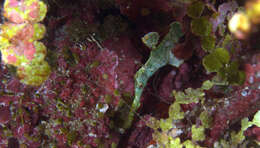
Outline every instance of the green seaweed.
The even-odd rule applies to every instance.
[[[173,49],[175,45],[178,41],[183,35],[180,23],[176,22],[174,22],[170,24],[170,29],[168,33],[163,39],[159,45],[151,51],[150,56],[146,63],[139,69],[135,75],[135,97],[130,111],[128,116],[128,120],[126,122],[125,128],[129,128],[131,126],[132,120],[133,120],[135,111],[139,108],[140,104],[140,98],[142,94],[143,90],[147,83],[147,82],[152,75],[159,69],[164,66],[168,64],[173,66],[178,67],[183,63],[183,60],[176,58],[173,54],[171,50]],[[144,39],[145,37],[142,39],[146,41],[148,41],[144,43],[149,47],[153,48],[157,43],[159,38],[156,34],[157,33],[152,33],[153,38],[155,34],[155,38],[150,40],[151,39]],[[151,37],[151,32],[150,34],[146,35],[146,37]]]
[[[169,117],[175,120],[179,120],[184,118],[184,113],[181,109],[181,108],[180,104],[175,102],[175,103],[172,104],[169,109]]]
[[[152,49],[156,49],[156,45],[158,44],[159,38],[160,37],[158,33],[156,32],[149,32],[151,33],[147,33],[143,38],[142,36],[142,42],[148,47]]]
[[[211,35],[209,36],[205,36],[201,37],[201,46],[203,50],[209,52],[213,50],[214,48],[215,50],[215,43],[216,41],[215,36]]]
[[[213,51],[213,52],[208,55],[206,55],[203,59],[203,64],[207,71],[210,72],[216,72],[220,71],[221,68],[225,66],[224,65],[228,63],[230,59],[230,57],[229,53],[226,49],[222,48],[218,48]]]
[[[252,121],[254,125],[255,125],[259,127],[260,127],[260,109],[254,116],[253,121]]]
[[[203,12],[204,8],[205,8],[205,4],[203,2],[199,1],[196,1],[192,3],[188,6],[187,13],[187,15],[192,18],[196,18],[200,17]]]
[[[250,127],[254,125],[259,127],[260,125],[260,109],[254,116],[253,120],[251,121],[250,122],[248,118],[243,118],[241,121],[241,127],[240,131],[236,132],[237,131],[232,131],[230,137],[231,135],[231,141],[226,141],[222,139],[220,142],[220,143],[222,146],[225,145],[225,147],[238,147],[238,145],[244,142],[246,138],[246,136],[244,134],[245,131]]]
[[[206,128],[210,128],[211,127],[213,122],[213,118],[209,115],[207,111],[204,111],[200,113],[200,117],[199,117],[201,121],[203,127]]]
[[[196,89],[192,88],[188,88],[183,91],[185,92],[173,90],[173,96],[176,100],[170,105],[168,113],[169,117],[165,119],[159,119],[159,120],[154,117],[150,117],[146,124],[146,125],[154,130],[153,136],[153,140],[156,142],[159,147],[172,148],[178,148],[176,147],[183,148],[201,148],[197,143],[198,141],[202,141],[206,139],[205,131],[212,126],[213,119],[209,113],[206,110],[201,112],[199,117],[201,121],[202,125],[198,126],[194,123],[191,128],[187,128],[192,134],[191,140],[187,139],[182,143],[180,139],[180,135],[184,130],[177,124],[182,122],[181,120],[185,118],[187,112],[182,111],[181,104],[186,104],[202,102],[205,98],[205,91],[209,90],[214,86],[214,82],[207,80],[203,82],[202,87]]]
[[[180,138],[171,139],[173,138],[171,138],[169,143],[169,147],[180,148],[184,147],[182,146]]]
[[[212,25],[208,19],[209,18],[207,18],[203,16],[204,17],[197,18],[192,20],[191,25],[191,29],[192,33],[200,37],[210,36],[210,35],[212,31]]]
[[[197,127],[195,126],[197,125],[192,125],[192,130],[191,128],[192,134],[192,140],[197,141],[201,141],[205,140],[205,133],[204,135],[205,128],[203,126]]]
[[[203,59],[203,65],[205,69],[209,72],[217,72],[217,76],[224,82],[227,82],[227,84],[237,85],[241,85],[244,83],[245,79],[245,74],[243,71],[239,70],[239,65],[238,61],[231,61],[229,52],[224,48],[215,48],[210,54],[206,55]]]
[[[172,119],[170,118],[166,119],[160,119],[160,127],[162,131],[166,132],[170,130],[172,127],[173,129]]]

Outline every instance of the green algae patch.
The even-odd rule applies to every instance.
[[[197,18],[201,16],[203,11],[205,7],[204,3],[200,1],[196,1],[192,3],[188,6],[187,13],[187,15],[192,18]]]
[[[175,47],[175,45],[178,41],[183,35],[180,23],[176,22],[174,22],[170,25],[170,29],[168,33],[157,47],[155,47],[159,38],[158,33],[148,33],[143,39],[144,43],[149,47],[155,49],[151,51],[150,56],[146,63],[139,69],[135,75],[135,97],[130,111],[128,116],[128,120],[126,122],[125,128],[129,128],[131,126],[132,120],[133,120],[135,111],[139,108],[140,104],[140,98],[149,78],[158,70],[162,67],[168,64],[173,66],[178,67],[183,63],[183,60],[176,58],[173,54],[171,50]]]
[[[191,23],[191,29],[192,33],[196,35],[201,37],[206,36],[210,36],[210,35],[212,31],[212,25],[206,17],[201,17],[199,18],[193,19]]]

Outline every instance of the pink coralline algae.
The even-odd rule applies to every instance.
[[[7,98],[15,102],[11,105],[13,109],[11,110],[12,114],[8,119],[3,116],[3,121],[6,126],[15,119],[17,124],[10,124],[11,128],[6,128],[6,132],[13,133],[9,136],[15,137],[25,145],[31,145],[31,147],[36,147],[41,146],[45,147],[53,145],[60,147],[81,147],[85,146],[96,147],[103,145],[106,147],[117,144],[119,140],[119,134],[116,130],[115,124],[113,120],[113,114],[123,103],[120,96],[133,95],[134,83],[133,77],[140,64],[141,59],[136,50],[132,45],[130,39],[126,36],[122,36],[115,40],[104,40],[105,48],[101,49],[94,43],[85,41],[78,44],[71,42],[68,32],[61,30],[57,30],[55,40],[49,43],[54,45],[56,54],[53,58],[57,63],[57,68],[50,75],[48,80],[38,88],[24,87],[18,80],[5,77],[2,79],[7,79],[6,89],[11,93],[0,97],[6,104],[10,104]],[[16,97],[12,97],[13,93],[20,94]],[[68,18],[67,28],[71,24]],[[115,131],[110,129],[115,127]]]
[[[10,120],[11,116],[9,109],[9,106],[5,106],[7,107],[2,107],[0,110],[1,117],[0,118],[0,122],[1,124],[5,124]]]
[[[260,90],[260,79],[259,75],[260,67],[259,60],[260,62],[259,54],[256,54],[249,62],[244,65],[244,67],[246,74],[246,80],[243,86],[239,87],[239,89],[234,90],[233,94],[228,98],[229,102],[226,106],[220,106],[217,108],[217,112],[214,117],[214,123],[212,128],[210,134],[211,139],[207,142],[211,143],[217,140],[225,131],[236,119],[241,119],[248,116],[253,114],[258,110],[260,105],[259,101],[260,97],[259,98]]]
[[[220,138],[229,143],[231,131],[239,131],[241,119],[247,117],[250,121],[260,106],[260,61],[257,41],[257,37],[250,38],[245,42],[237,40],[230,34],[226,27],[228,19],[241,6],[235,2],[212,1],[168,0],[80,0],[75,1],[67,0],[44,0],[49,9],[46,18],[44,19],[47,10],[43,2],[36,0],[6,0],[3,6],[3,16],[0,39],[1,43],[2,61],[0,65],[0,148],[37,148],[41,147],[74,148],[111,148],[122,147],[133,148],[160,147],[158,142],[155,138],[155,133],[167,137],[157,137],[162,143],[169,140],[180,140],[181,143],[189,139],[192,144],[212,148],[220,142]],[[177,20],[184,34],[174,48],[169,50],[179,59],[183,59],[183,63],[178,68],[167,64],[152,75],[147,82],[140,100],[140,106],[134,113],[133,121],[129,128],[124,128],[135,94],[135,73],[144,65],[154,49],[150,49],[143,44],[141,38],[149,32],[156,32],[160,35],[157,46],[161,43],[164,37],[169,31],[169,24]],[[203,39],[192,32],[191,22],[202,17],[211,23],[213,28],[207,33],[217,40],[213,48],[220,46],[229,52],[230,62],[237,62],[237,69],[245,73],[245,83],[241,85],[233,85],[221,82],[216,73],[208,73],[202,63],[204,57],[212,52],[203,50],[202,45]],[[186,89],[192,92],[197,97],[203,96],[201,100],[187,104],[177,104],[176,108],[171,108],[177,97],[173,90],[180,92],[179,99],[187,94],[181,93]],[[200,118],[201,112],[208,114],[208,118],[212,118],[204,130],[205,140],[197,141],[193,139],[192,127],[203,127],[206,123]],[[244,144],[260,141],[259,127],[253,125],[244,132],[246,139]],[[193,3],[200,1],[204,9],[197,18],[190,17],[187,11]],[[168,112],[177,108],[179,106],[185,118],[168,120],[175,112]],[[205,80],[210,80],[215,83],[211,89],[201,90],[202,85]],[[148,121],[153,120],[162,121],[152,127]],[[27,80],[35,86],[23,84],[20,80]],[[30,80],[32,75],[45,78]],[[192,95],[184,101],[196,100]],[[30,64],[29,68],[23,65]]]

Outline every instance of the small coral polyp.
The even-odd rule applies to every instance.
[[[38,0],[6,0],[4,4],[4,11],[3,15],[8,20],[0,26],[1,31],[0,36],[0,49],[2,53],[2,59],[5,64],[9,64],[17,67],[17,74],[23,84],[36,86],[40,85],[47,79],[50,72],[50,68],[48,64],[44,59],[47,53],[46,48],[44,44],[38,41],[43,38],[46,30],[44,25],[39,23],[39,22],[43,20],[46,14],[47,10],[46,5],[42,2]]]

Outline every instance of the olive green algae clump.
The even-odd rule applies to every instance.
[[[132,106],[130,113],[129,111],[128,119],[125,126],[127,128],[131,126],[132,120],[133,120],[135,111],[139,108],[140,104],[140,98],[142,94],[143,90],[147,83],[147,82],[152,75],[158,70],[162,67],[168,64],[173,66],[178,67],[183,63],[183,60],[176,58],[173,54],[171,50],[175,47],[175,45],[178,41],[183,35],[180,23],[176,22],[172,22],[174,23],[170,24],[170,28],[169,32],[163,39],[159,45],[157,47],[156,45],[158,42],[159,38],[159,34],[154,32],[149,33],[142,38],[142,40],[146,46],[152,49],[150,56],[147,62],[139,69],[135,75],[135,97]]]

